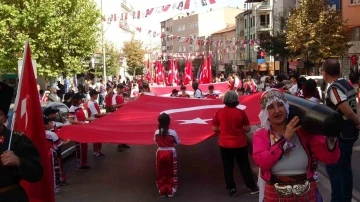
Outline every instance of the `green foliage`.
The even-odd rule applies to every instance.
[[[105,44],[106,64],[106,72],[107,76],[116,76],[119,70],[120,66],[120,59],[121,55],[120,50],[118,50],[114,44],[110,42],[106,42]],[[95,75],[99,77],[103,77],[103,59],[102,54],[101,57],[99,59],[99,63],[95,65]]]
[[[225,75],[231,75],[234,71],[233,72],[232,64],[225,64],[225,68],[224,66],[225,71]]]
[[[184,72],[185,68],[185,64],[186,60],[184,58],[180,59],[182,58],[178,59],[178,71],[180,72]]]
[[[84,72],[85,67],[82,61],[93,53],[96,47],[101,19],[101,15],[94,1],[90,0],[20,0],[16,1],[12,0],[0,0],[0,69],[4,72],[17,72],[17,61],[22,58],[25,39],[29,38],[33,58],[37,61],[38,74],[51,77],[61,74],[71,74]]]
[[[124,42],[123,49],[122,51],[126,60],[127,65],[127,69],[126,69],[128,73],[134,75],[132,76],[138,75],[142,75],[143,73],[144,67],[144,63],[143,65],[145,51],[142,47],[143,44],[142,41],[136,40],[133,37],[130,41]]]
[[[325,58],[336,56],[341,56],[347,52],[350,46],[347,44],[350,40],[350,33],[345,24],[347,22],[342,19],[341,12],[333,10],[326,5],[325,5],[324,1],[314,0],[304,0],[300,3],[300,7],[294,10],[289,18],[287,26],[288,28],[286,38],[287,45],[290,52],[295,53],[300,57],[306,58],[310,62],[319,62]]]
[[[199,69],[203,63],[203,58],[199,57],[195,58],[194,58],[192,62],[192,66],[195,72],[198,72]]]

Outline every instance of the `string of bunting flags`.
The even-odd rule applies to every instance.
[[[104,21],[109,21],[109,19],[112,21],[127,21],[128,19],[132,19],[137,20],[147,18],[153,16],[157,14],[169,12],[170,10],[175,11],[189,11],[194,5],[194,7],[198,7],[200,2],[201,6],[206,6],[211,5],[216,3],[216,0],[181,0],[174,3],[170,4],[169,3],[164,5],[146,9],[128,12],[124,12],[124,11],[118,13],[106,14],[104,17]]]

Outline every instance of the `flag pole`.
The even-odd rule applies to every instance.
[[[20,94],[20,89],[23,76],[24,69],[27,51],[29,43],[29,39],[26,39],[24,48],[23,59],[23,63],[21,68],[22,70],[20,75],[18,75],[19,77],[19,79],[17,91],[14,105],[13,112],[12,120],[11,125],[11,130],[9,142],[8,149],[9,150],[11,149],[12,137],[13,135],[16,118],[17,108],[19,100]]]

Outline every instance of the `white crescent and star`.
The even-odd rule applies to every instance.
[[[185,112],[200,110],[207,109],[217,109],[225,107],[224,103],[220,105],[207,105],[192,107],[184,108],[172,109],[166,110],[160,113],[160,114],[165,113],[169,115],[172,114],[180,113]],[[176,121],[183,122],[179,124],[198,124],[202,125],[209,124],[206,122],[213,120],[211,119],[203,119],[199,117],[196,117],[198,118],[187,120],[174,120]],[[247,109],[246,108],[246,106],[242,105],[238,105],[237,108],[243,110]]]

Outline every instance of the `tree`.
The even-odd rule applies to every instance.
[[[347,53],[349,47],[348,43],[350,40],[350,33],[345,24],[347,22],[342,19],[342,13],[332,9],[325,5],[324,1],[314,0],[303,0],[300,5],[300,7],[294,10],[289,18],[287,26],[288,26],[287,31],[286,40],[287,46],[291,53],[296,53],[300,57],[305,58],[305,61],[317,63],[326,58],[335,56],[339,57]]]
[[[109,76],[115,76],[118,74],[120,66],[120,59],[121,55],[120,50],[118,50],[114,44],[110,42],[105,42],[106,63],[106,74]],[[99,77],[102,77],[103,75],[103,59],[102,54],[101,57],[99,59],[99,63],[95,65],[95,75]]]
[[[193,59],[192,62],[192,66],[195,72],[197,72],[203,63],[204,59],[201,57],[197,57]]]
[[[123,48],[122,51],[126,59],[127,67],[127,72],[128,72],[134,76],[137,74],[137,75],[141,75],[143,74],[144,64],[143,65],[145,51],[142,47],[143,44],[142,41],[132,38],[130,41],[124,42]]]
[[[16,72],[18,59],[21,59],[25,39],[29,38],[32,51],[32,56],[37,62],[38,74],[46,76],[56,76],[60,74],[73,74],[83,72],[86,67],[84,65],[84,58],[88,57],[93,54],[96,47],[101,19],[101,15],[94,1],[90,0],[30,0],[24,1],[2,0],[0,4],[0,69],[6,72]]]

